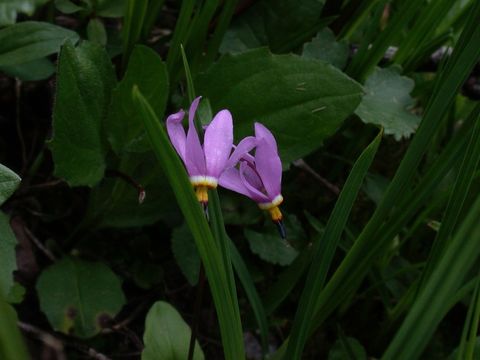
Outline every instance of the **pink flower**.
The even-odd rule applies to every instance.
[[[255,201],[261,209],[269,211],[273,221],[281,224],[282,216],[279,206],[283,201],[281,193],[282,166],[274,136],[266,127],[259,123],[255,123],[255,137],[248,137],[244,139],[239,143],[226,165],[227,169],[223,173],[220,178],[219,182],[221,186],[244,195]],[[255,157],[248,153],[255,147]],[[235,167],[238,162],[239,166]]]
[[[217,113],[206,129],[204,136],[203,147],[200,141],[194,121],[196,111],[201,97],[197,97],[192,103],[188,112],[189,122],[188,131],[186,135],[182,123],[185,113],[183,110],[169,116],[166,121],[167,131],[171,141],[175,149],[184,163],[190,178],[190,182],[195,188],[198,200],[205,205],[208,201],[208,189],[217,187],[220,176],[224,170],[230,155],[233,143],[233,127],[232,116],[228,110],[222,110]]]

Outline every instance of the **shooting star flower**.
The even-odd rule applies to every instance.
[[[244,195],[255,201],[262,210],[268,211],[271,217],[272,221],[276,223],[280,231],[281,235],[285,238],[285,231],[282,221],[283,217],[279,207],[283,200],[281,192],[282,167],[280,158],[278,154],[277,145],[274,136],[266,127],[259,123],[255,123],[255,138],[247,137],[240,142],[232,154],[226,165],[227,169],[223,173],[220,178],[219,182],[221,186]],[[248,153],[255,147],[255,157]],[[239,166],[235,167],[238,162]]]
[[[227,110],[222,110],[217,113],[206,129],[204,136],[203,147],[200,141],[194,121],[196,111],[201,97],[197,97],[191,104],[188,114],[189,122],[187,135],[182,123],[185,113],[183,110],[169,116],[166,121],[167,131],[173,145],[186,167],[192,185],[194,186],[198,200],[205,206],[208,202],[208,189],[216,188],[221,174],[224,170],[230,155],[233,143],[233,123],[231,113]]]

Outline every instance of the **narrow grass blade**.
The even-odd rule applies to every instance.
[[[265,356],[268,350],[268,323],[264,307],[247,267],[236,247],[234,243],[229,238],[229,248],[230,254],[234,268],[246,294],[249,301],[260,331],[261,342],[263,355]]]
[[[141,115],[153,149],[177,199],[180,208],[191,231],[204,266],[217,312],[224,351],[225,359],[245,359],[244,353],[242,327],[238,309],[235,305],[237,300],[233,298],[228,274],[225,273],[225,266],[221,252],[214,238],[206,220],[203,212],[196,198],[184,168],[169,141],[163,127],[150,106],[138,89],[134,87],[132,95],[136,109]]]
[[[477,61],[480,54],[480,30],[475,21],[480,15],[480,2],[477,2],[454,51],[438,81],[437,88],[434,95],[431,99],[421,124],[383,198],[373,215],[319,297],[317,303],[316,327],[328,315],[357,288],[375,260],[389,247],[390,239],[386,238],[380,242],[378,238],[379,230],[390,218],[390,222],[394,220],[391,210],[396,208],[398,204],[409,192],[409,187],[417,168],[435,133],[442,125],[441,121],[458,90]]]
[[[134,46],[139,40],[141,35],[148,4],[148,0],[127,0],[126,13],[125,13],[122,33],[123,41],[122,69],[126,69],[130,55]]]
[[[480,298],[479,294],[480,276],[477,275],[475,288],[469,306],[465,322],[459,347],[458,346],[456,359],[459,360],[468,359],[472,359],[473,351],[471,348],[471,344],[476,342],[472,340],[472,336],[475,341],[476,338],[476,334],[478,327],[478,313],[480,309]],[[470,357],[467,357],[466,353],[469,353]]]
[[[209,65],[214,61],[216,56],[217,56],[220,45],[225,33],[227,30],[236,7],[238,0],[225,0],[224,3],[223,8],[218,19],[217,25],[210,40],[208,44],[205,60],[205,68]]]
[[[442,220],[440,230],[438,232],[425,269],[422,275],[422,280],[420,286],[421,289],[425,282],[441,258],[456,227],[461,214],[464,210],[464,204],[470,191],[472,183],[475,177],[475,173],[480,161],[480,105],[474,110],[477,118],[475,125],[471,134],[469,143],[464,153],[464,157],[459,169],[455,184],[451,192],[449,201]]]
[[[312,249],[309,245],[296,257],[292,264],[278,276],[278,280],[270,287],[263,297],[263,302],[267,316],[271,314],[276,310],[292,291],[295,286],[303,275],[308,266],[311,262],[313,255]],[[315,245],[319,240],[318,238],[314,241]]]
[[[424,287],[400,328],[381,359],[415,359],[420,357],[431,336],[444,315],[444,301],[458,290],[462,281],[480,255],[480,248],[477,243],[480,236],[480,224],[477,220],[480,216],[480,198],[478,198],[453,238],[449,247],[433,272],[431,277]]]
[[[231,295],[235,303],[236,309],[238,311],[238,299],[236,289],[235,281],[230,253],[230,248],[229,244],[230,240],[226,233],[218,194],[216,190],[211,190],[209,193],[209,203],[208,210],[210,221],[210,226],[213,235],[221,252],[224,265],[224,271],[228,278]],[[236,316],[240,317],[239,312]]]
[[[452,0],[437,0],[429,3],[423,8],[414,25],[409,31],[394,57],[394,62],[398,64],[402,65],[411,58],[414,57],[418,50],[422,48],[425,44],[429,43],[438,26],[444,19],[452,5]]]
[[[414,18],[418,11],[424,4],[422,1],[412,0],[406,0],[401,2],[401,7],[395,14],[384,31],[381,32],[366,53],[361,56],[355,56],[347,69],[348,74],[358,80],[363,81],[367,76],[381,60],[387,49],[398,37],[406,23],[411,19]]]
[[[182,3],[179,16],[173,33],[173,37],[171,41],[170,46],[167,57],[167,67],[170,75],[172,75],[173,70],[178,60],[180,49],[180,45],[185,43],[187,39],[188,30],[190,25],[190,20],[195,6],[196,0],[183,0]],[[170,82],[173,86],[174,81]]]
[[[311,266],[307,278],[306,284],[299,303],[292,329],[291,336],[284,359],[300,359],[305,344],[309,334],[309,330],[312,326],[311,322],[314,317],[317,298],[324,285],[325,279],[339,241],[358,193],[368,169],[372,162],[381,140],[383,132],[381,130],[374,140],[362,153],[354,165],[341,192],[330,217],[323,235],[318,245],[314,251],[314,256],[312,262],[316,266]]]
[[[165,2],[165,0],[158,0],[154,1],[148,1],[148,5],[142,28],[142,37],[145,39],[149,36],[150,32],[155,24],[155,22]]]

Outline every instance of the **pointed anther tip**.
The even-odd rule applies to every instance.
[[[286,240],[287,236],[286,231],[286,229],[282,220],[281,220],[274,221],[275,224],[282,239],[285,240]]]

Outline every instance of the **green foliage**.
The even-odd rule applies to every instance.
[[[120,279],[104,264],[97,262],[91,262],[72,257],[66,257],[44,270],[38,279],[37,286],[41,309],[46,315],[50,323],[55,330],[85,338],[93,336],[110,325],[113,318],[125,304],[125,297],[122,291]]]
[[[87,26],[87,36],[90,41],[94,43],[97,43],[104,46],[107,44],[107,34],[103,22],[97,18],[95,18],[90,20]]]
[[[289,216],[284,222],[287,234],[287,241],[282,239],[279,235],[277,229],[272,225],[266,227],[261,233],[250,229],[245,229],[244,234],[248,241],[251,251],[267,262],[284,266],[289,265],[294,261],[298,254],[298,251],[291,244],[296,244],[300,241],[304,240],[305,236],[301,226],[298,221],[294,216]]]
[[[244,359],[244,351],[241,327],[241,322],[238,309],[237,300],[231,290],[234,286],[233,279],[226,273],[227,265],[218,244],[214,238],[192,189],[184,168],[172,147],[163,128],[150,105],[138,89],[134,86],[133,95],[135,107],[141,113],[143,121],[154,151],[162,168],[166,175],[177,199],[178,204],[184,215],[187,223],[193,236],[208,278],[212,295],[217,311],[226,359]]]
[[[31,21],[27,22],[23,22],[4,28],[0,30],[0,67],[5,66],[9,66],[27,63],[58,52],[62,44],[68,40],[74,43],[78,40],[78,35],[74,32],[58,26],[43,22],[38,22]]]
[[[15,77],[23,81],[36,81],[43,80],[48,78],[54,74],[56,69],[52,62],[46,58],[41,58],[29,62],[16,65],[2,66],[0,70],[5,73],[12,77]]]
[[[304,57],[317,59],[325,61],[343,70],[347,62],[349,51],[348,44],[344,41],[336,41],[335,36],[331,30],[327,28],[324,28],[309,42],[303,46],[302,56]]]
[[[385,69],[376,68],[372,74],[367,79],[365,83],[365,87],[366,94],[355,112],[364,122],[381,126],[384,130],[385,134],[394,136],[396,140],[407,138],[414,133],[420,121],[419,117],[411,113],[409,109],[413,104],[413,99],[409,96],[414,86],[413,80],[399,74],[396,70],[391,68]]]
[[[291,333],[291,338],[288,344],[287,352],[285,356],[290,359],[300,359],[306,341],[308,336],[309,327],[316,310],[316,301],[322,289],[331,263],[336,249],[338,245],[354,203],[367,172],[379,147],[382,136],[382,131],[376,137],[362,153],[354,165],[348,177],[342,192],[341,192],[329,219],[324,232],[315,249],[310,270],[309,271],[306,284],[301,297]]]
[[[55,0],[55,5],[58,10],[66,14],[74,14],[80,12],[87,14],[91,14],[93,13],[98,16],[115,18],[116,17],[121,17],[124,15],[126,4],[128,0],[82,0],[74,2],[70,0]]]
[[[176,261],[180,268],[183,274],[191,285],[197,284],[198,280],[201,261],[192,236],[187,225],[183,223],[183,225],[174,229],[172,233],[172,251]]]
[[[458,279],[463,279],[468,273],[480,254],[477,240],[480,236],[480,225],[478,221],[480,214],[480,199],[477,199],[452,240],[443,257],[439,262],[427,284],[422,288],[420,293],[399,330],[384,354],[383,359],[417,358],[424,348],[438,324],[444,315],[446,305],[440,300],[457,291],[459,286]]]
[[[338,339],[330,350],[328,356],[328,360],[346,360],[344,359],[366,360],[367,356],[365,350],[361,344],[355,338],[349,337],[344,337],[339,339]]]
[[[0,6],[0,26],[15,24],[18,13],[25,14],[29,16],[32,16],[36,8],[41,6],[49,0],[3,0]]]
[[[16,190],[20,183],[21,179],[17,174],[5,166],[0,163],[0,205],[4,203],[13,193]]]
[[[330,65],[323,62],[291,55],[272,55],[267,49],[259,49],[236,55],[227,55],[222,58],[205,73],[196,78],[198,91],[208,97],[214,112],[226,107],[232,112],[235,123],[235,134],[237,139],[252,133],[254,121],[261,122],[271,130],[276,137],[282,161],[287,163],[305,155],[320,147],[323,140],[334,133],[346,118],[354,111],[361,99],[362,91],[358,84]],[[258,94],[269,94],[268,98]]]
[[[50,144],[55,164],[55,174],[63,178],[72,186],[78,186],[83,185],[92,186],[98,183],[103,177],[105,166],[105,156],[107,149],[107,144],[105,140],[103,124],[110,102],[112,88],[115,86],[116,81],[112,66],[106,53],[101,47],[92,43],[85,42],[75,49],[71,43],[66,43],[63,47],[59,57],[57,90],[53,115],[54,121],[53,125],[54,133]]]
[[[480,280],[477,272],[480,204],[479,194],[480,132],[478,94],[480,46],[480,2],[473,0],[398,1],[368,0],[151,1],[147,0],[0,0],[0,161],[21,174],[23,179],[0,164],[0,359],[13,360],[28,358],[16,322],[29,338],[29,350],[43,347],[59,358],[116,358],[142,352],[142,359],[186,359],[191,345],[195,345],[195,359],[366,359],[368,354],[385,359],[474,359],[477,355],[477,330],[480,317]],[[165,115],[187,108],[197,94],[203,98],[194,121],[200,137],[218,110],[229,109],[233,116],[235,144],[254,133],[254,122],[264,123],[275,135],[283,164],[281,208],[288,239],[281,239],[275,226],[252,199],[221,189],[208,189],[209,202],[200,207],[184,166],[165,131]],[[253,148],[250,153],[260,157],[254,171],[270,171],[268,162]],[[207,280],[198,282],[201,263]]]
[[[145,348],[142,354],[142,360],[154,360],[158,359],[171,360],[181,360],[186,359],[188,353],[191,330],[174,307],[167,302],[157,301],[149,311],[146,318],[144,338]],[[196,341],[193,360],[202,360],[205,358],[202,350]]]
[[[268,45],[273,52],[287,52],[300,44],[305,40],[314,35],[318,29],[320,14],[325,2],[324,0],[313,0],[303,1],[300,5],[297,1],[291,0],[262,0],[250,7],[244,14],[233,21],[231,26],[226,33],[219,52],[225,53],[230,52],[234,53]]]
[[[127,4],[125,13],[124,22],[122,33],[123,43],[123,52],[122,63],[124,69],[128,61],[134,46],[140,39],[148,4],[148,0],[127,0]]]
[[[10,218],[2,212],[0,212],[0,288],[0,298],[7,299],[14,285],[13,272],[17,269],[17,265],[15,248],[17,245],[17,241],[13,232],[10,226]]]
[[[146,152],[149,148],[148,140],[145,135],[143,124],[139,114],[134,109],[131,96],[131,92],[134,85],[137,85],[144,95],[152,104],[154,111],[158,118],[163,118],[169,89],[168,77],[165,65],[154,51],[144,46],[138,45],[134,49],[130,58],[125,75],[122,80],[113,91],[111,104],[106,122],[107,136],[113,150],[119,155],[125,152]]]
[[[4,360],[25,360],[30,359],[25,344],[19,331],[17,325],[18,318],[14,308],[5,302],[0,294],[0,316],[2,320],[0,323],[0,358]]]

